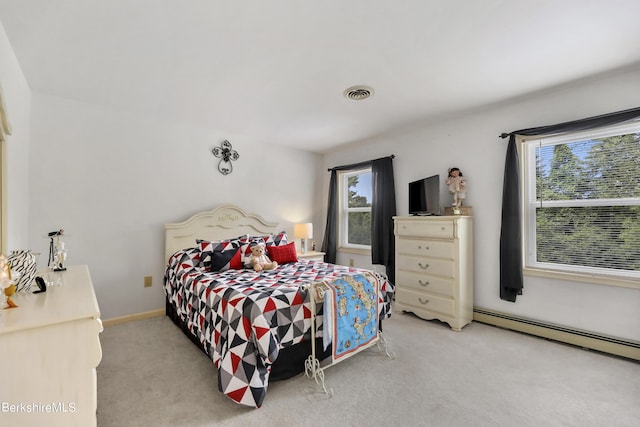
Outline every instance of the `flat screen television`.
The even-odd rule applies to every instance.
[[[439,175],[436,175],[415,181],[409,183],[409,215],[440,215],[440,184]]]

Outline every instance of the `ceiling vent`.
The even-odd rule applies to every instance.
[[[360,86],[354,86],[347,89],[343,92],[345,97],[350,100],[357,100],[355,101],[367,99],[373,95],[374,91],[371,87],[359,85]]]

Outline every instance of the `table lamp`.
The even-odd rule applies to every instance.
[[[306,239],[313,238],[313,227],[312,223],[299,223],[294,225],[294,238],[301,238],[301,253],[307,253],[306,244]]]

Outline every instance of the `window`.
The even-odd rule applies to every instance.
[[[371,175],[371,168],[344,172],[340,173],[340,246],[345,248],[370,250],[371,240],[371,204],[372,198]]]
[[[523,153],[524,171],[524,215],[525,267],[550,271],[604,277],[636,280],[640,278],[640,122],[631,124],[557,136],[525,140]]]

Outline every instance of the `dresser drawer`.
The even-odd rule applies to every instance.
[[[397,236],[422,237],[429,237],[449,239],[453,239],[454,235],[454,224],[450,221],[429,221],[428,223],[411,221],[397,221]]]
[[[454,259],[455,255],[455,246],[453,241],[441,241],[418,239],[411,239],[401,238],[397,240],[396,245],[398,253],[403,254],[434,257]]]
[[[448,277],[457,277],[455,273],[454,262],[450,260],[422,257],[406,255],[400,255],[397,261],[397,266],[398,270],[406,270],[423,274],[438,275]]]
[[[450,279],[433,276],[401,270],[399,270],[396,279],[396,285],[399,290],[400,288],[414,290],[422,292],[437,293],[449,297],[454,297],[454,280]]]
[[[409,290],[398,289],[396,297],[397,302],[405,306],[415,307],[416,309],[437,312],[450,316],[455,316],[455,306],[453,300],[446,298]]]

